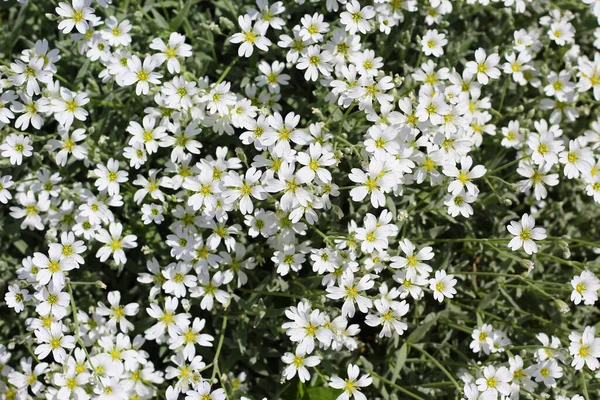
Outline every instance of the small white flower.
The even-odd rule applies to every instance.
[[[422,49],[423,53],[427,56],[433,55],[435,57],[440,57],[444,52],[443,48],[448,42],[445,34],[441,33],[434,29],[435,30],[428,30],[421,40]]]
[[[509,243],[508,246],[511,250],[515,251],[522,247],[528,255],[538,252],[538,246],[533,240],[542,240],[547,237],[545,228],[535,228],[535,219],[526,213],[522,217],[520,222],[516,221],[511,221],[507,228],[510,233],[515,236]]]
[[[320,358],[317,356],[309,356],[307,357],[305,353],[297,349],[295,355],[291,353],[287,352],[282,356],[282,361],[287,364],[290,364],[283,370],[283,375],[287,380],[291,380],[297,373],[301,382],[307,382],[310,378],[310,373],[306,367],[314,367],[320,363]]]
[[[430,288],[433,292],[434,298],[440,302],[441,302],[446,298],[453,298],[457,292],[454,288],[457,281],[453,275],[446,275],[446,273],[443,269],[435,272],[435,278],[429,279]]]
[[[490,79],[498,79],[501,73],[497,66],[500,60],[499,54],[494,53],[487,56],[484,48],[479,48],[475,53],[475,61],[469,61],[466,65],[466,70],[476,76],[479,83],[483,85],[487,85]]]
[[[29,157],[33,154],[32,152],[33,148],[30,144],[30,140],[28,136],[23,135],[9,134],[5,139],[0,148],[2,151],[1,156],[9,158],[10,163],[14,165],[21,165],[23,157]]]
[[[347,370],[348,378],[345,380],[337,376],[333,376],[330,381],[329,385],[336,389],[342,389],[345,391],[335,400],[346,400],[350,398],[350,396],[357,400],[365,400],[368,398],[359,390],[370,385],[371,385],[373,380],[369,374],[364,374],[359,378],[360,371],[358,365],[348,364]]]
[[[254,46],[263,51],[267,51],[269,46],[273,43],[265,36],[269,25],[268,21],[256,20],[253,25],[251,18],[247,15],[240,15],[237,19],[242,31],[243,32],[234,34],[229,40],[232,43],[241,43],[237,53],[241,57],[250,57],[254,50]]]
[[[134,235],[127,235],[123,237],[122,234],[123,226],[119,223],[110,223],[108,232],[106,229],[100,229],[96,235],[96,240],[105,244],[97,251],[96,255],[100,260],[102,262],[106,261],[112,253],[112,255],[114,260],[117,265],[125,264],[127,260],[124,249],[134,248],[137,247],[136,236]]]

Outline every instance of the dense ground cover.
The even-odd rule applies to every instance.
[[[594,399],[600,397],[598,327],[600,178],[600,2],[596,0],[392,0],[260,1],[140,0],[4,1],[0,3],[0,286],[0,397],[10,399],[349,399]]]

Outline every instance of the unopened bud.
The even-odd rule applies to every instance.
[[[562,314],[566,314],[569,313],[570,309],[570,308],[567,303],[559,299],[554,299],[555,302],[559,310]]]
[[[530,260],[522,260],[521,265],[522,263],[523,267],[527,269],[528,271],[529,272],[533,270],[535,266],[534,262]]]
[[[236,155],[245,165],[247,162],[247,158],[242,148],[238,147],[236,147],[235,150]]]
[[[406,221],[404,220],[408,219],[409,215],[407,210],[399,210],[397,214],[397,218],[399,222]]]
[[[185,312],[189,312],[189,311],[191,307],[191,301],[190,303],[189,299],[183,299],[181,303]]]
[[[225,17],[220,17],[219,20],[219,25],[223,27],[225,30],[229,30],[230,31],[235,29],[235,25],[232,21]]]

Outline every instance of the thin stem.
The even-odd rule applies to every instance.
[[[408,396],[414,399],[419,400],[423,400],[425,399],[415,394],[400,386],[393,382],[374,372],[369,373],[375,377],[379,379],[381,381],[393,387]]]
[[[222,347],[224,339],[226,327],[227,325],[227,314],[225,314],[223,320],[221,328],[220,336],[218,344],[215,355],[213,360],[213,364],[214,366],[212,375],[211,380],[216,376],[218,369],[218,361],[219,357]]]
[[[462,388],[446,368],[440,364],[438,360],[426,351],[423,349],[409,342],[407,342],[411,348],[415,349],[422,353],[424,355],[436,365],[449,379],[454,385],[459,392],[462,392]]]
[[[218,79],[215,85],[217,85],[222,82],[235,64],[236,64],[240,57],[238,56],[236,56],[233,61],[229,64]]]
[[[95,369],[92,363],[87,349],[80,336],[80,332],[79,323],[77,315],[77,309],[74,298],[72,288],[70,282],[66,282],[66,286],[70,297],[70,301],[75,328],[76,340],[83,349],[86,355],[86,358],[92,368],[92,374],[96,373]]]
[[[27,340],[26,338],[24,342],[24,343],[28,351],[36,362],[36,363],[40,363],[40,361],[36,355],[35,354],[33,350]]]
[[[581,372],[582,384],[583,390],[583,394],[586,400],[590,400],[589,396],[585,374],[583,369],[581,369],[580,372]]]

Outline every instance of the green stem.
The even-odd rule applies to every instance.
[[[218,362],[224,339],[226,327],[227,325],[227,314],[225,314],[223,320],[221,328],[220,336],[215,355],[213,360],[213,364],[214,366],[212,375],[211,380],[214,379],[217,373],[218,369]]]
[[[79,323],[77,315],[77,308],[75,302],[71,285],[71,283],[67,281],[66,284],[67,289],[70,296],[70,301],[75,328],[76,340],[83,349],[86,355],[86,358],[92,368],[92,374],[96,375],[96,372],[87,349],[80,336],[80,332]]]
[[[456,388],[458,392],[462,392],[462,388],[461,387],[452,375],[445,367],[440,364],[438,360],[426,351],[423,349],[409,342],[407,342],[410,347],[419,351],[437,366],[449,379],[454,385]]]
[[[380,375],[374,372],[369,373],[375,377],[379,379],[381,381],[393,387],[408,396],[414,399],[419,400],[425,400],[425,399],[421,397],[394,383]]]
[[[581,370],[580,370],[582,381],[583,393],[586,400],[590,400],[589,396],[585,374],[583,369]]]
[[[235,64],[236,64],[240,57],[238,56],[236,56],[233,61],[229,64],[218,79],[215,85],[217,85],[222,82]]]

